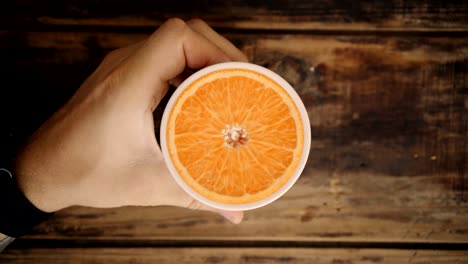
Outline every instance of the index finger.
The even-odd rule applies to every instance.
[[[134,98],[140,103],[148,98],[153,98],[149,102],[151,108],[154,108],[164,96],[168,86],[168,82],[183,72],[186,67],[197,69],[214,64],[229,61],[229,57],[218,47],[212,43],[200,34],[192,29],[183,21],[179,19],[171,19],[166,22],[154,33],[149,38],[133,56],[129,57],[125,64],[124,70],[120,80],[124,89],[130,88],[127,95]]]
[[[218,47],[233,60],[235,61],[248,62],[247,57],[235,46],[230,41],[219,34],[208,25],[207,23],[200,19],[193,19],[187,22],[187,23],[191,28],[207,38]]]

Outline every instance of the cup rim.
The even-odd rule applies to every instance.
[[[215,64],[202,69],[193,74],[180,84],[169,100],[165,108],[161,122],[160,133],[160,144],[163,156],[170,173],[179,186],[187,193],[196,200],[208,206],[222,210],[237,211],[242,211],[254,209],[264,206],[273,202],[285,194],[294,184],[300,176],[305,167],[310,152],[311,134],[310,123],[307,111],[302,101],[297,93],[287,81],[273,71],[258,65],[244,62],[226,62]],[[299,162],[292,176],[276,191],[270,195],[257,201],[240,204],[231,204],[223,203],[211,200],[205,197],[194,190],[184,181],[177,171],[170,157],[167,144],[166,132],[170,114],[178,97],[192,82],[209,73],[224,69],[243,69],[255,71],[265,75],[273,80],[286,91],[295,103],[300,113],[304,129],[304,141],[303,152]]]

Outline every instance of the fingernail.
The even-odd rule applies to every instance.
[[[234,224],[238,224],[242,221],[243,215],[242,213],[236,212],[227,212],[222,215],[227,219],[227,220]]]

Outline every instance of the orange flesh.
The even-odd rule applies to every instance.
[[[185,89],[177,99],[170,114],[166,134],[170,158],[175,168],[184,181],[194,190],[207,198],[218,202],[234,204],[254,202],[263,199],[278,190],[293,174],[300,160],[303,151],[304,131],[299,111],[293,100],[285,90],[268,77],[253,71],[242,69],[227,69],[212,72],[198,79]],[[227,146],[223,133],[227,126],[237,125],[247,132],[248,138],[236,147]]]

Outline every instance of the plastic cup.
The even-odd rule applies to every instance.
[[[305,167],[309,153],[311,140],[310,123],[306,109],[302,101],[290,84],[277,74],[270,70],[254,64],[239,62],[227,62],[210,66],[200,70],[195,73],[188,78],[179,86],[171,97],[164,111],[161,123],[161,146],[163,155],[169,170],[177,184],[186,192],[195,199],[202,203],[212,207],[224,210],[237,211],[249,210],[261,207],[271,203],[279,198],[291,188],[297,180]],[[240,204],[223,203],[212,200],[202,195],[190,187],[178,173],[170,157],[166,140],[166,133],[169,116],[177,99],[186,88],[193,82],[211,72],[226,69],[244,69],[253,71],[265,75],[278,84],[288,93],[296,104],[302,120],[304,129],[304,143],[303,152],[298,165],[290,178],[276,191],[270,195],[262,199],[257,201]]]

